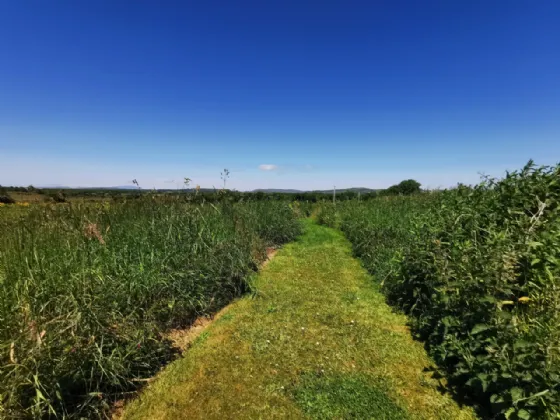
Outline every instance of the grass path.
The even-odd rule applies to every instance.
[[[171,364],[124,412],[125,419],[300,418],[307,416],[312,418],[431,419],[470,419],[475,417],[469,409],[459,407],[449,396],[440,394],[436,388],[437,384],[423,370],[430,362],[420,343],[413,341],[405,325],[407,318],[393,313],[367,273],[351,255],[349,244],[340,232],[306,221],[305,234],[297,241],[284,247],[255,279],[255,293],[236,302],[198,338],[182,359]]]

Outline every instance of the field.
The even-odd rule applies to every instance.
[[[40,417],[48,414],[97,416],[112,400],[125,396],[175,356],[171,343],[160,334],[167,329],[187,326],[197,317],[214,312],[235,297],[247,290],[249,278],[266,256],[265,251],[295,238],[300,232],[300,225],[293,210],[285,203],[261,203],[213,205],[193,205],[177,199],[162,201],[146,197],[128,202],[88,204],[79,203],[38,206],[3,206],[0,210],[0,345],[0,392],[4,416]]]
[[[90,202],[10,204],[0,206],[0,417],[103,417],[115,401],[136,395],[136,389],[151,383],[124,411],[125,418],[175,418],[188,410],[192,418],[236,416],[282,418],[474,418],[471,406],[481,418],[552,419],[560,416],[560,175],[560,166],[539,168],[531,164],[501,180],[487,179],[475,187],[460,186],[446,191],[374,195],[366,200],[354,197],[332,204],[328,196],[297,200],[221,193],[211,200],[190,200],[181,195],[139,194]],[[152,383],[154,375],[179,354],[165,332],[188,327],[196,318],[214,313],[242,295],[211,327]],[[271,263],[257,275],[268,249],[288,243]]]

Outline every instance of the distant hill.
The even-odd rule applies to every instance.
[[[298,193],[305,192],[305,191],[293,189],[257,189],[250,192],[254,192],[273,193]]]
[[[253,192],[276,193],[309,193],[307,192],[313,193],[317,193],[332,194],[332,189],[328,190],[308,190],[286,189],[258,189],[251,191]],[[371,192],[375,192],[379,190],[367,188],[357,187],[352,188],[338,189],[336,191],[341,193],[342,192],[350,191],[355,192],[359,192],[363,194]]]
[[[107,189],[111,190],[118,189],[138,189],[138,187],[134,185],[126,185],[122,186],[106,187],[99,188],[102,189]]]
[[[379,191],[378,189],[373,189],[362,187],[354,187],[352,188],[336,189],[336,192],[346,192],[350,191],[351,192],[362,193],[362,194]],[[331,189],[327,190],[316,190],[310,192],[321,193],[331,193],[334,191]]]

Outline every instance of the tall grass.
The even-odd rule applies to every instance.
[[[109,407],[111,401],[127,395],[155,373],[162,364],[173,358],[174,349],[160,334],[167,328],[188,326],[198,316],[213,312],[244,291],[248,277],[265,257],[265,247],[280,245],[300,234],[300,225],[289,205],[281,202],[211,205],[193,205],[177,200],[160,200],[144,197],[123,203],[69,204],[29,207],[16,214],[0,208],[0,398],[0,416],[16,417],[73,416],[97,416]]]
[[[375,274],[381,284],[389,274],[391,261],[395,253],[405,247],[411,236],[411,222],[415,216],[427,211],[435,199],[433,194],[425,194],[420,196],[381,197],[366,201],[347,201],[334,204],[330,203],[323,203],[318,207],[317,217],[318,223],[341,229],[352,244],[355,255],[361,259],[364,266],[371,272]]]
[[[555,419],[560,417],[560,250],[560,167],[536,167],[530,162],[524,169],[509,174],[502,180],[487,179],[475,187],[461,187],[431,195],[372,201],[365,205],[356,202],[335,207],[323,207],[318,217],[320,221],[340,226],[353,244],[356,253],[381,282],[389,300],[411,316],[413,331],[424,341],[430,353],[446,375],[451,387],[479,408],[483,416],[493,418],[524,419]]]

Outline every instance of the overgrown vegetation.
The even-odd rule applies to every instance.
[[[484,416],[526,419],[558,418],[560,414],[560,248],[560,167],[536,167],[531,163],[501,180],[486,179],[475,187],[460,186],[455,189],[432,194],[385,200],[379,199],[365,204],[353,203],[336,207],[324,206],[318,217],[324,223],[340,226],[353,244],[355,252],[382,283],[389,300],[410,315],[414,328],[459,395],[467,396],[481,411]]]
[[[265,247],[278,245],[295,238],[300,232],[300,223],[286,202],[207,205],[194,205],[176,198],[160,199],[145,195],[139,199],[127,200],[121,203],[72,203],[31,206],[0,210],[0,417],[95,416],[107,409],[112,401],[127,395],[153,375],[161,365],[174,357],[174,349],[160,334],[168,328],[188,326],[195,318],[215,311],[245,290],[248,277],[265,257]]]
[[[211,323],[184,356],[166,368],[138,399],[133,400],[124,409],[123,420],[164,419],[206,419],[210,418],[247,419],[407,419],[471,420],[475,418],[472,408],[461,407],[449,396],[439,392],[438,383],[427,370],[432,364],[421,344],[413,339],[405,325],[407,317],[393,312],[368,274],[350,254],[350,245],[340,232],[305,220],[305,234],[283,247],[263,270],[256,275],[252,284],[254,293],[235,301],[215,322]]]

